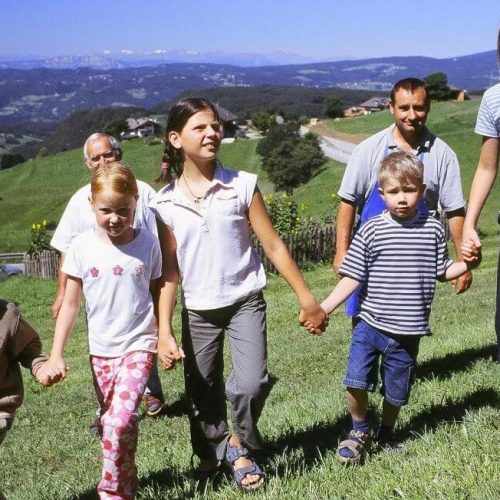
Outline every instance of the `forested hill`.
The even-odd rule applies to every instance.
[[[0,126],[28,122],[60,122],[76,110],[114,106],[128,106],[150,108],[186,90],[214,87],[244,87],[267,84],[317,88],[343,88],[387,91],[396,80],[409,76],[424,77],[435,72],[444,72],[448,77],[449,84],[466,90],[483,89],[491,84],[494,76],[498,75],[495,51],[447,59],[437,59],[425,57],[394,57],[281,66],[245,67],[217,64],[182,63],[119,69],[99,70],[87,68],[67,69],[0,69]]]

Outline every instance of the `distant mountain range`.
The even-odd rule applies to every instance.
[[[330,89],[335,93],[335,88],[372,90],[374,94],[387,91],[397,79],[409,76],[423,77],[436,72],[447,73],[449,84],[469,91],[483,89],[498,81],[498,73],[495,50],[472,55],[446,59],[437,59],[425,57],[397,57],[298,64],[246,66],[197,62],[158,64],[159,59],[152,57],[149,66],[144,59],[134,60],[131,54],[126,60],[129,67],[98,69],[88,67],[93,61],[70,57],[60,63],[69,66],[65,70],[35,66],[41,62],[31,61],[34,66],[30,69],[13,68],[22,61],[4,61],[0,70],[0,125],[8,125],[30,122],[60,122],[77,110],[105,107],[132,107],[151,108],[158,104],[169,100],[185,90],[215,87],[245,87],[265,84]],[[74,68],[74,64],[88,66]]]
[[[228,53],[219,51],[207,53],[186,50],[170,51],[160,49],[147,53],[137,53],[127,50],[123,50],[119,53],[105,53],[82,55],[67,55],[50,57],[32,56],[0,56],[0,68],[31,69],[41,68],[52,69],[73,69],[81,67],[89,67],[95,69],[119,69],[144,66],[155,66],[160,64],[183,63],[218,64],[224,64],[248,67],[278,65],[299,64],[319,62],[319,59],[309,58],[292,53],[282,51],[278,51],[266,54],[254,53]]]

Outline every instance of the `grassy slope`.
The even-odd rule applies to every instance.
[[[269,477],[267,492],[256,494],[256,498],[318,499],[339,498],[498,498],[500,487],[498,463],[500,367],[488,360],[491,355],[495,257],[491,252],[486,257],[483,268],[475,274],[476,284],[467,295],[455,298],[449,285],[439,285],[432,318],[434,336],[422,341],[418,377],[410,403],[402,412],[400,426],[408,439],[405,453],[395,456],[384,453],[371,455],[363,467],[346,469],[335,461],[336,442],[348,425],[342,380],[349,341],[349,323],[340,311],[333,316],[327,334],[320,338],[310,338],[296,326],[297,303],[281,278],[270,277],[267,291],[269,336],[269,367],[277,381],[264,409],[260,426],[266,441],[276,449],[264,464]],[[66,359],[71,368],[68,380],[48,391],[35,384],[25,371],[26,399],[0,452],[0,487],[10,500],[84,498],[96,486],[100,472],[99,443],[88,434],[87,427],[92,420],[95,402],[88,365],[84,324],[81,317],[68,344]],[[141,498],[202,498],[189,476],[190,454],[188,422],[184,415],[174,412],[168,417],[142,420],[137,462],[141,481]],[[49,315],[49,307],[56,285],[48,280],[23,278],[0,283],[0,295],[18,301],[28,320],[38,327],[46,347],[50,345],[52,322]],[[333,283],[329,267],[318,267],[304,274],[318,296],[326,295]],[[169,402],[175,403],[182,394],[182,371],[177,370],[160,374]],[[207,498],[227,499],[244,498],[226,478],[218,489],[207,491]],[[374,394],[370,400],[372,414],[376,414],[380,398]]]
[[[277,380],[261,419],[261,430],[266,440],[277,448],[265,464],[270,483],[265,493],[255,494],[256,498],[498,498],[500,494],[500,473],[498,468],[500,367],[491,363],[497,245],[495,220],[499,188],[495,188],[480,225],[488,234],[482,266],[475,274],[474,286],[466,295],[455,297],[449,284],[438,285],[432,316],[433,336],[422,341],[418,377],[409,406],[403,410],[400,423],[408,438],[406,452],[401,455],[373,454],[361,469],[345,468],[335,462],[337,441],[347,425],[342,379],[349,340],[349,323],[340,312],[333,316],[327,334],[320,338],[309,338],[296,325],[297,302],[281,278],[270,276],[266,295],[269,306],[269,365]],[[10,499],[35,499],[84,498],[96,485],[100,472],[99,443],[87,434],[87,425],[92,421],[95,402],[87,360],[85,330],[81,317],[67,348],[67,360],[72,368],[67,382],[47,391],[36,385],[25,372],[26,400],[0,452],[0,487]],[[7,219],[19,219],[29,227],[32,221],[57,218],[69,195],[84,178],[79,151],[35,161],[11,171],[0,172],[0,191],[2,208],[2,235],[19,230],[14,223],[7,227]],[[187,418],[174,412],[169,418],[142,421],[137,461],[141,480],[141,499],[202,497],[189,477],[190,459]],[[473,102],[462,105],[436,105],[429,124],[455,148],[462,162],[465,192],[469,186],[480,143],[471,131],[476,108]],[[56,283],[47,280],[23,278],[0,283],[0,296],[18,301],[28,320],[39,329],[46,347],[50,345],[52,323],[49,311]],[[296,191],[300,201],[328,212],[328,199],[337,188],[344,167],[332,161],[312,182]],[[155,174],[161,149],[128,142],[125,146],[125,157],[144,181]],[[220,158],[228,164],[259,172],[251,141],[222,149]],[[317,296],[324,297],[334,284],[329,266],[318,266],[304,274]],[[363,121],[335,122],[335,126],[357,127],[354,132],[370,133],[390,122],[380,113]],[[180,369],[161,375],[169,402],[175,402],[182,393],[182,375]],[[225,479],[217,490],[208,489],[207,498],[230,499],[244,497]],[[375,394],[371,399],[371,410],[376,413],[379,399]],[[263,190],[270,189],[264,177],[260,179]]]
[[[31,224],[45,219],[57,222],[71,194],[88,179],[88,171],[83,168],[80,149],[45,158],[37,159],[5,171],[0,171],[0,204],[2,216],[0,223],[1,234],[0,251],[21,251],[27,247]],[[429,118],[430,128],[446,141],[456,152],[461,162],[464,190],[467,194],[474,171],[480,145],[480,138],[473,133],[473,128],[478,102],[471,101],[464,103],[438,103],[434,105]],[[329,216],[332,212],[332,193],[336,192],[345,167],[341,164],[330,160],[313,180],[294,191],[297,201],[307,206],[311,214]],[[263,192],[272,192],[272,186],[261,169],[259,160],[255,153],[256,141],[239,141],[233,144],[223,146],[220,153],[221,160],[231,166],[259,173],[259,184]],[[131,141],[123,144],[125,161],[133,167],[139,179],[151,182],[157,172],[161,155],[161,146],[145,146],[139,141]],[[392,123],[388,111],[362,117],[331,122],[333,127],[341,132],[371,134]],[[496,188],[484,213],[485,228],[496,218],[496,205],[493,200],[498,199],[498,188]]]

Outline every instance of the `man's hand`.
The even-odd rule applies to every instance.
[[[63,293],[57,293],[53,304],[51,308],[52,314],[54,319],[57,319],[59,312],[60,308],[61,308],[64,296],[64,290]]]
[[[458,278],[450,282],[451,284],[455,289],[456,294],[460,294],[466,291],[470,288],[471,285],[473,280],[473,276],[471,272],[467,270],[467,272]]]
[[[338,277],[340,277],[339,272],[340,267],[345,257],[347,252],[336,252],[333,262],[333,268]]]

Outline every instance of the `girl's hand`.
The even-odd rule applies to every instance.
[[[320,334],[316,334],[316,330],[314,326],[311,322],[307,321],[306,321],[303,326],[306,330],[306,331],[312,335],[316,336],[317,335],[321,335],[321,332]]]
[[[325,311],[321,307],[317,301],[315,301],[308,305],[302,307],[299,316],[299,322],[301,326],[305,326],[308,331],[313,334],[320,335],[324,332],[328,323],[328,317]],[[306,322],[309,323],[309,327],[306,326]]]
[[[44,386],[50,386],[60,381],[65,378],[69,369],[62,358],[57,358],[55,359],[49,358],[37,371],[35,374],[36,379]]]
[[[174,335],[166,335],[160,337],[158,343],[158,359],[161,365],[165,370],[169,370],[175,367],[176,364],[181,362],[185,356],[184,352],[181,347],[177,345]]]

